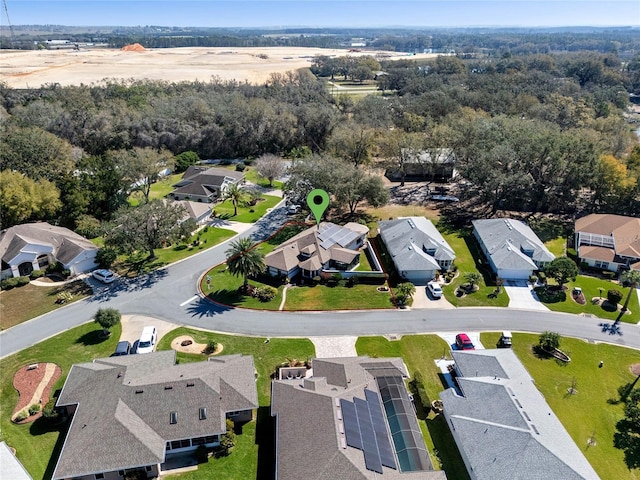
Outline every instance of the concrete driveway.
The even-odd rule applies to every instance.
[[[549,309],[542,303],[540,301],[534,291],[532,286],[523,280],[524,281],[507,281],[504,286],[505,290],[509,297],[509,308],[516,308],[532,310],[548,311]]]
[[[466,331],[457,333],[466,333],[468,335],[476,350],[485,349],[483,345],[480,340],[480,332],[474,332]],[[456,333],[438,333],[438,336],[444,339],[451,348],[453,350],[458,350],[455,341]]]
[[[429,293],[426,285],[416,285],[416,291],[413,297],[413,301],[411,309],[454,309],[455,307],[443,296],[438,299],[435,298]]]
[[[158,335],[158,341],[170,331],[178,327],[179,325],[142,315],[123,315],[121,319],[122,330],[121,334],[120,341],[129,341],[133,345],[139,338],[144,327],[148,326],[152,326],[156,327]]]
[[[357,356],[355,345],[358,336],[323,336],[321,337],[308,337],[313,342],[315,349],[315,358],[328,358],[351,357]]]

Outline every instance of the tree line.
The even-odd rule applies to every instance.
[[[519,56],[506,53],[496,57],[466,59],[445,55],[424,63],[408,59],[394,62],[366,57],[354,59],[317,58],[311,70],[276,74],[260,85],[213,79],[207,82],[109,81],[99,85],[63,86],[52,84],[29,90],[16,90],[0,84],[0,103],[3,109],[0,154],[2,226],[43,218],[72,228],[111,219],[126,203],[132,189],[147,191],[160,166],[185,168],[197,158],[248,158],[271,154],[296,160],[286,190],[292,194],[314,186],[330,190],[346,213],[354,213],[364,200],[374,205],[386,202],[384,190],[371,171],[372,166],[396,169],[404,179],[405,166],[426,151],[434,159],[443,148],[456,154],[458,174],[466,181],[465,195],[486,203],[489,210],[512,209],[549,212],[601,211],[637,215],[640,210],[640,150],[623,115],[627,105],[627,92],[634,92],[640,83],[640,57],[624,63],[614,54],[581,53],[556,55],[540,54]],[[341,95],[332,96],[325,82],[331,75],[352,77],[354,69],[384,70],[376,81],[381,94],[357,98]],[[433,175],[434,164],[423,164],[425,179]]]

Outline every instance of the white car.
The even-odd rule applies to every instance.
[[[429,282],[427,286],[428,289],[434,299],[438,299],[442,297],[443,292],[440,286],[437,282]]]
[[[155,327],[151,326],[146,326],[143,330],[141,335],[138,341],[136,352],[137,354],[141,354],[150,353],[154,351],[156,346],[157,338],[157,331]]]
[[[115,276],[114,273],[106,269],[99,269],[92,272],[92,277],[106,284],[111,283],[115,280]]]

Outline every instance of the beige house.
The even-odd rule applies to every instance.
[[[265,264],[268,269],[268,273],[273,276],[284,276],[292,278],[299,274],[306,278],[312,278],[319,275],[322,270],[330,270],[347,271],[356,268],[359,263],[360,249],[364,244],[366,236],[369,230],[366,226],[351,222],[341,226],[328,222],[323,222],[318,225],[307,229],[283,243],[273,251],[265,256]]]
[[[609,214],[593,214],[580,218],[575,223],[575,246],[580,260],[592,267],[615,272],[628,269],[640,270],[640,218]]]
[[[1,279],[28,275],[34,270],[44,269],[50,264],[59,262],[74,275],[84,273],[97,268],[95,258],[98,247],[83,237],[66,228],[52,225],[45,222],[38,222],[15,226],[0,232],[0,257],[2,261],[1,274]]]

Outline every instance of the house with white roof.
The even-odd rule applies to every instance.
[[[95,259],[98,247],[85,238],[66,228],[52,225],[46,222],[38,222],[13,226],[0,232],[0,257],[2,261],[1,279],[22,276],[27,276],[34,270],[44,269],[50,264],[59,262],[74,275],[87,272],[98,267]]]
[[[312,278],[319,275],[321,271],[328,269],[342,271],[352,270],[359,265],[360,249],[364,243],[369,230],[367,226],[352,222],[341,226],[328,222],[323,222],[316,226],[310,227],[285,242],[265,256],[264,260],[268,273],[273,276],[285,276],[291,279],[300,273],[305,278]]]
[[[472,480],[533,480],[538,479],[595,480],[599,477],[549,406],[522,364],[510,348],[509,349],[452,351],[458,390],[450,388],[440,394],[446,421]]]
[[[440,270],[450,270],[456,254],[430,220],[423,217],[403,217],[398,219],[378,222],[380,235],[395,266],[400,276],[407,280],[418,284],[425,283],[433,279]]]
[[[493,219],[476,220],[472,222],[474,235],[478,242],[494,273],[499,277],[506,280],[526,280],[537,270],[543,270],[547,264],[556,258],[527,224],[520,220],[498,218]]]

